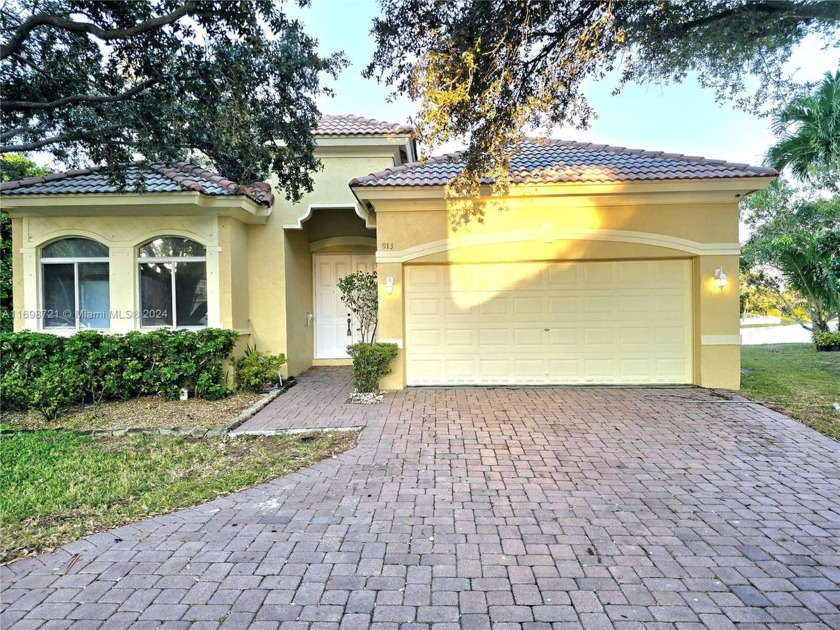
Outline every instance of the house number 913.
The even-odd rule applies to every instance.
[[[385,250],[393,250],[394,248],[394,243],[392,242],[384,242],[380,244],[380,249]]]

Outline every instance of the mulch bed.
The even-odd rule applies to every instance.
[[[227,398],[214,401],[199,399],[168,401],[155,396],[149,396],[121,401],[112,401],[93,406],[77,407],[66,412],[59,420],[48,422],[37,412],[2,414],[3,424],[10,424],[20,429],[44,429],[69,428],[77,430],[117,430],[135,428],[181,427],[185,428],[194,427],[208,429],[221,429],[231,423],[235,417],[265,396],[265,394],[248,392],[238,392]]]

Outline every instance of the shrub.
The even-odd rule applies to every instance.
[[[353,370],[354,386],[359,393],[379,392],[379,381],[382,377],[390,372],[390,363],[398,355],[398,345],[391,343],[357,343],[347,347],[347,351],[353,360]]]
[[[84,398],[96,405],[103,400],[117,398],[124,387],[122,375],[125,358],[125,345],[123,336],[105,335],[92,331],[82,331],[66,339],[63,351],[63,362],[76,367],[83,377],[81,386],[84,390]]]
[[[197,331],[161,329],[146,333],[129,333],[125,338],[127,343],[126,352],[133,359],[123,366],[123,381],[132,383],[139,388],[137,395],[154,394],[169,400],[177,399],[181,389],[187,389],[193,396],[214,399],[226,396],[230,391],[221,387],[224,380],[222,361],[230,355],[238,337],[234,330],[204,329]]]
[[[69,337],[26,331],[0,334],[0,400],[4,410],[37,409],[49,419],[55,418],[70,405],[83,402],[98,403],[104,400],[121,399],[144,395],[158,395],[168,399],[177,398],[181,389],[188,389],[193,396],[215,399],[228,395],[222,363],[231,353],[238,337],[236,331],[215,329],[194,331],[161,329],[146,333],[134,332],[123,335],[106,335],[93,331],[82,331]]]
[[[825,346],[840,345],[840,331],[833,332],[821,331],[813,334],[813,340],[815,345],[820,347]]]
[[[22,371],[16,371],[4,371],[0,380],[0,406],[3,411],[21,411],[29,408],[31,401],[29,382]]]
[[[20,372],[27,380],[35,378],[47,365],[63,354],[67,338],[51,334],[26,331],[15,333],[6,333],[0,334],[0,372],[5,375],[12,371]]]
[[[237,387],[257,392],[268,386],[276,384],[279,379],[279,371],[286,362],[284,354],[272,355],[262,353],[246,346],[245,355],[234,360],[234,376]]]
[[[47,365],[36,379],[31,383],[31,407],[38,410],[47,420],[56,420],[60,414],[68,408],[83,401],[84,397],[84,384],[85,378],[75,365],[55,362]]]

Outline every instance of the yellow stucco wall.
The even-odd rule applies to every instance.
[[[375,230],[367,227],[364,221],[353,211],[348,208],[320,208],[313,211],[311,218],[304,223],[308,227],[310,243],[325,239],[346,236],[360,236],[375,237]]]
[[[738,242],[738,217],[736,200],[730,203],[688,204],[676,206],[657,204],[633,206],[598,206],[596,201],[588,203],[556,197],[536,197],[511,200],[501,209],[488,209],[482,223],[474,222],[456,230],[450,226],[448,210],[443,200],[419,202],[382,201],[376,204],[377,226],[383,243],[380,221],[391,215],[386,239],[398,250],[443,239],[453,241],[482,235],[511,233],[523,230],[535,230],[548,235],[554,230],[622,230],[666,235],[705,243]]]
[[[250,282],[248,270],[248,227],[235,219],[227,217],[219,218],[219,233],[221,252],[222,269],[230,269],[228,273],[222,273],[222,285],[220,291],[222,306],[222,326],[241,330],[250,329],[249,316]]]
[[[287,351],[289,374],[298,374],[312,365],[314,353],[314,328],[307,314],[313,312],[313,292],[312,261],[309,245],[309,234],[305,224],[303,230],[287,231],[285,241],[286,263],[285,267],[287,300],[286,307]]]
[[[396,192],[393,199],[375,200],[378,245],[377,268],[381,279],[392,274],[395,286],[391,296],[380,286],[380,340],[404,342],[403,271],[406,264],[428,264],[579,260],[584,261],[675,258],[692,260],[694,317],[693,326],[694,383],[702,386],[738,389],[740,377],[739,364],[738,235],[738,202],[734,193],[729,201],[680,200],[665,204],[661,200],[623,205],[612,196],[607,204],[599,205],[597,197],[527,195],[506,200],[501,209],[487,209],[483,223],[475,222],[456,230],[451,227],[449,211],[442,196],[438,199],[399,199]],[[405,387],[404,348],[392,366],[392,372],[380,383],[384,389]],[[722,291],[714,281],[715,270],[722,266],[730,280]]]
[[[735,338],[740,339],[740,311],[738,277],[739,256],[701,256],[694,259],[695,319],[695,383],[705,387],[731,389],[738,389],[740,385],[740,343],[731,343]],[[725,288],[719,288],[715,281],[715,271],[721,267],[729,277]]]
[[[14,311],[13,312],[13,325],[15,331],[21,330],[25,328],[25,321],[22,308],[24,301],[24,284],[23,261],[21,250],[23,245],[22,240],[23,235],[22,230],[23,219],[14,217],[11,221],[12,235],[12,295]]]
[[[358,203],[348,184],[351,179],[394,166],[393,146],[386,144],[381,146],[345,147],[327,147],[316,150],[316,155],[324,167],[312,174],[314,184],[313,191],[303,196],[300,202],[293,204],[283,198],[282,192],[276,193],[278,198],[275,202],[275,214],[281,224],[288,227],[298,227],[310,217],[312,211],[316,208],[345,207],[357,209],[363,218],[367,216],[366,212],[358,207]],[[275,177],[271,182],[276,191],[277,182]],[[368,220],[376,220],[370,216]]]
[[[285,288],[285,256],[282,228],[278,228],[272,217],[265,225],[250,225],[247,229],[248,235],[247,264],[249,291],[249,320],[253,343],[259,351],[273,354],[286,352],[285,307],[286,303]]]

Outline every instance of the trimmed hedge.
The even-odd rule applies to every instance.
[[[398,354],[399,350],[397,345],[393,343],[377,343],[359,343],[347,346],[347,351],[353,360],[353,374],[355,390],[360,393],[379,392],[379,381],[382,377],[390,372],[390,363]]]
[[[237,333],[231,330],[205,329],[196,331],[160,329],[146,333],[134,332],[123,335],[107,335],[92,331],[82,331],[69,337],[25,331],[0,334],[0,401],[4,410],[36,409],[49,419],[55,419],[65,409],[75,404],[100,402],[105,400],[124,399],[144,395],[158,395],[167,399],[177,399],[181,389],[188,389],[193,396],[209,399],[218,399],[229,395],[222,364],[230,355],[237,340]]]

